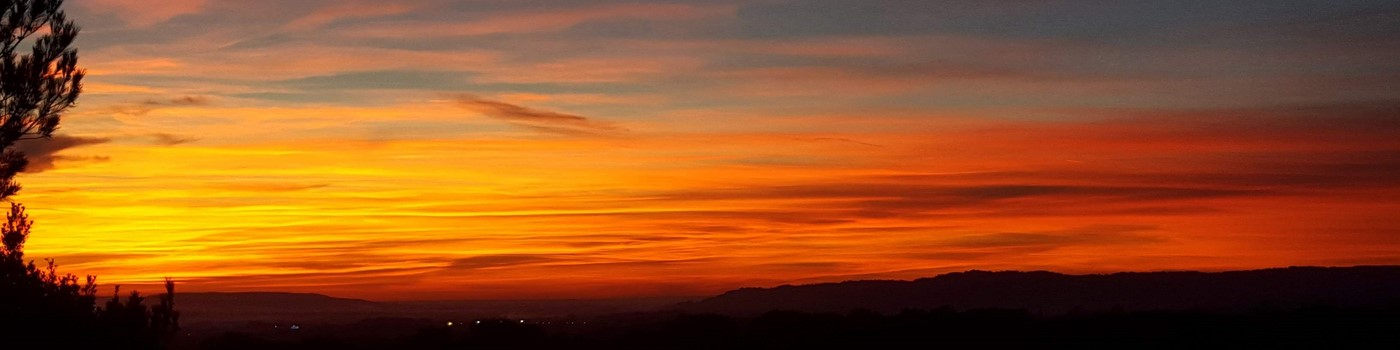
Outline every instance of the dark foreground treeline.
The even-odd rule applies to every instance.
[[[891,314],[857,311],[846,313],[814,313],[775,311],[758,316],[739,318],[715,314],[640,314],[596,320],[588,325],[538,321],[523,324],[516,320],[490,320],[461,327],[427,326],[396,336],[372,336],[364,325],[302,333],[288,331],[274,334],[227,333],[184,344],[187,348],[216,349],[800,349],[900,347],[943,348],[1285,348],[1400,348],[1400,306],[1368,309],[1346,309],[1316,306],[1289,310],[1261,308],[1238,313],[1178,312],[1134,312],[1072,313],[1047,317],[1023,310],[991,309],[956,311],[951,309],[911,310]]]

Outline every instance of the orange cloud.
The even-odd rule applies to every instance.
[[[394,23],[362,26],[348,30],[347,34],[366,37],[394,37],[399,38],[412,37],[416,38],[454,36],[471,36],[492,34],[542,32],[562,30],[583,23],[612,20],[633,19],[665,20],[669,21],[701,19],[732,14],[735,8],[726,5],[652,4],[632,3],[628,4],[609,4],[557,10],[527,11],[493,14],[490,18],[460,23]]]
[[[415,10],[416,6],[400,3],[363,3],[354,2],[350,3],[341,3],[336,5],[319,8],[313,12],[290,22],[284,28],[291,30],[306,30],[320,27],[337,21],[360,18],[386,16],[405,13]]]
[[[90,0],[76,3],[83,6],[87,6],[98,11],[109,11],[115,13],[131,25],[137,27],[143,27],[166,21],[180,15],[196,13],[203,9],[206,0]]]
[[[69,269],[102,275],[106,283],[143,284],[176,275],[191,290],[299,290],[374,298],[619,296],[712,293],[741,286],[863,278],[910,278],[966,268],[1015,269],[1047,268],[1073,272],[1155,269],[1231,269],[1293,264],[1394,263],[1395,249],[1386,236],[1398,229],[1380,219],[1397,208],[1384,199],[1400,193],[1389,130],[1367,115],[1377,107],[1319,107],[1286,123],[1256,124],[1249,115],[1277,121],[1298,108],[1208,111],[1066,122],[999,121],[897,122],[898,116],[792,117],[791,121],[833,126],[825,131],[743,132],[672,127],[622,138],[517,138],[505,133],[487,137],[379,141],[274,139],[252,144],[216,140],[174,147],[101,145],[114,161],[27,177],[24,197],[40,226],[30,248],[40,256],[73,257]],[[506,121],[575,124],[588,119],[478,99],[467,102]],[[1258,147],[1238,148],[1272,134],[1294,137]],[[419,113],[411,110],[374,120],[394,120]],[[846,142],[835,139],[868,140],[881,148]],[[94,240],[105,242],[101,251],[87,249]],[[1205,116],[1232,115],[1229,123]],[[785,118],[764,117],[776,127]],[[726,271],[757,271],[740,277]],[[1327,249],[1300,249],[1299,243]]]

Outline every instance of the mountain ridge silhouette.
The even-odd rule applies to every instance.
[[[1400,305],[1400,266],[1294,267],[1218,272],[1181,271],[1071,275],[1045,271],[993,271],[973,270],[910,280],[869,280],[801,285],[785,285],[769,288],[741,288],[695,302],[679,304],[676,309],[687,312],[734,314],[756,314],[776,310],[816,312],[844,312],[859,309],[881,312],[897,312],[904,309],[952,307],[958,309],[1000,308],[1023,309],[1045,313],[1061,313],[1121,310],[1132,311],[1195,311],[1218,312],[1242,311],[1254,308],[1293,308],[1310,306],[1367,307]]]

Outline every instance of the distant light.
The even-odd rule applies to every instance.
[[[474,322],[477,324],[480,324],[481,322],[482,321],[478,320]]]
[[[449,326],[449,327],[454,325],[455,324],[451,321],[446,322],[446,325]]]
[[[296,331],[294,330],[298,330],[302,327],[298,326],[300,325],[294,324],[290,326],[290,329]]]
[[[525,323],[525,320],[521,319],[523,320],[520,320],[520,323]]]

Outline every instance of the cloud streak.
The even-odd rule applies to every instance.
[[[515,33],[549,32],[563,30],[586,23],[627,20],[680,21],[719,17],[731,13],[735,10],[733,6],[718,5],[643,3],[604,3],[587,6],[558,6],[551,9],[503,11],[484,18],[463,23],[456,22],[418,23],[392,23],[364,26],[350,30],[354,34],[372,37],[412,38],[463,36],[472,36]]]
[[[178,145],[198,141],[198,138],[165,133],[155,133],[150,135],[154,143],[159,145],[170,146]]]
[[[529,128],[540,132],[574,136],[615,134],[626,130],[613,124],[592,120],[582,116],[521,106],[500,101],[484,99],[476,96],[463,94],[455,97],[454,102],[460,106],[490,118],[501,120],[512,124]]]
[[[137,27],[148,27],[180,15],[196,13],[202,10],[205,4],[206,0],[92,0],[79,2],[79,4],[103,11],[109,11],[116,14],[131,25]]]
[[[62,155],[60,153],[67,150],[87,146],[108,143],[111,138],[60,135],[56,135],[50,138],[27,140],[17,143],[14,149],[24,154],[29,162],[25,169],[25,173],[38,173],[55,169],[59,161],[104,161],[108,159],[103,156],[84,156]]]

